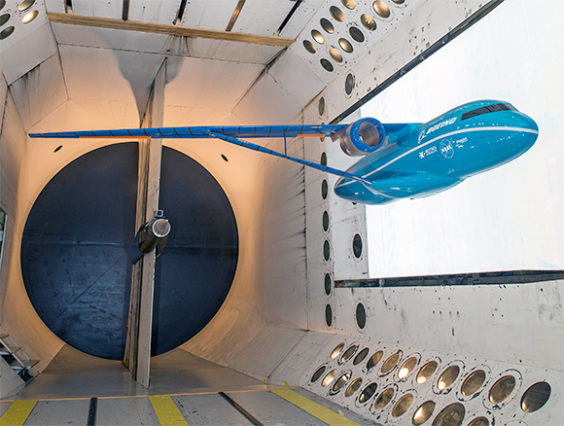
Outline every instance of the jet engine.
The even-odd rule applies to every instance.
[[[376,150],[383,144],[385,137],[385,129],[382,123],[376,119],[367,117],[350,124],[341,134],[336,135],[340,140],[341,149],[349,156],[357,156],[366,155]]]

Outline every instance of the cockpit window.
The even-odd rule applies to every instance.
[[[511,104],[505,103],[497,103],[499,104],[494,104],[486,106],[464,113],[461,118],[461,121],[464,120],[481,115],[486,114],[493,112],[504,111],[517,111]]]

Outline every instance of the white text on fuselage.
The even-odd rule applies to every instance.
[[[433,146],[431,147],[426,149],[426,150],[419,152],[419,158],[422,159],[437,152],[437,146]]]
[[[438,123],[428,128],[423,130],[419,133],[418,142],[419,143],[427,136],[432,133],[446,126],[452,125],[457,119],[457,117],[454,117],[449,119]]]

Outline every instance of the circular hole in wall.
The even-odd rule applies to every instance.
[[[325,314],[326,323],[329,328],[332,324],[332,319],[333,321],[332,314],[332,310],[330,304],[326,305]]]
[[[340,38],[338,44],[339,42],[339,46],[346,52],[349,53],[353,52],[353,47],[351,43],[346,39],[344,38]]]
[[[345,344],[344,343],[340,343],[332,350],[330,355],[330,359],[334,359],[338,358],[344,349]]]
[[[329,49],[329,53],[332,59],[339,63],[343,62],[343,58],[341,54],[336,48],[333,47]]]
[[[353,395],[361,386],[363,381],[362,378],[357,378],[349,385],[345,392],[345,397],[349,397]]]
[[[34,5],[35,1],[36,0],[25,0],[18,5],[18,11],[22,12],[25,11]]]
[[[484,383],[486,378],[486,374],[484,370],[478,370],[471,373],[464,381],[461,387],[461,393],[465,396],[470,396],[474,394],[481,388]]]
[[[377,384],[376,383],[372,383],[370,384],[364,388],[358,399],[359,404],[363,404],[367,403],[374,394],[375,393],[377,388]]]
[[[323,374],[325,372],[326,368],[325,366],[321,366],[315,371],[311,378],[311,383],[313,383],[319,380]]]
[[[364,27],[369,31],[373,31],[378,27],[374,18],[368,14],[364,14],[362,15],[361,16],[361,22]]]
[[[0,40],[3,40],[10,36],[13,32],[14,32],[15,28],[14,26],[9,26],[1,31],[0,34]]]
[[[342,10],[335,6],[331,6],[330,9],[330,13],[333,18],[337,21],[339,22],[343,22],[344,20],[344,14],[342,11]]]
[[[323,152],[320,159],[320,163],[323,165],[327,165],[327,156],[325,152]]]
[[[323,116],[325,112],[325,100],[323,96],[319,99],[318,106],[318,111],[320,116]]]
[[[324,241],[323,250],[323,256],[326,261],[328,261],[330,257],[330,246],[328,241],[326,240]]]
[[[435,361],[431,361],[422,366],[417,375],[416,379],[417,383],[422,384],[426,382],[435,372],[439,364]]]
[[[329,227],[329,216],[327,211],[324,211],[322,218],[322,224],[324,231],[327,231]]]
[[[366,324],[366,313],[364,305],[362,303],[358,303],[356,307],[356,311],[355,314],[357,324],[360,329],[364,328]]]
[[[431,401],[427,401],[420,405],[417,409],[414,414],[412,418],[412,425],[418,426],[424,424],[432,415],[434,411],[435,407],[435,402]]]
[[[445,369],[441,374],[437,382],[437,386],[440,391],[442,391],[450,387],[456,380],[460,372],[460,367],[457,365],[452,365]]]
[[[380,372],[383,375],[389,374],[397,365],[400,359],[400,357],[402,352],[398,351],[387,358],[382,365]]]
[[[6,13],[1,15],[0,16],[0,26],[2,26],[8,22],[10,18],[10,14]]]
[[[321,194],[323,199],[326,199],[328,194],[328,184],[326,179],[325,178],[322,182],[321,189]]]
[[[355,78],[354,74],[350,73],[346,76],[345,83],[345,91],[346,95],[350,95],[352,92],[355,86]]]
[[[463,404],[459,403],[454,403],[449,405],[439,412],[439,413],[432,423],[432,426],[459,426],[462,424],[465,414],[465,409]]]
[[[511,394],[515,388],[516,384],[516,380],[514,376],[508,375],[502,377],[494,383],[490,390],[489,395],[489,399],[492,404],[499,404],[506,400]]]
[[[332,23],[327,19],[326,18],[322,18],[320,21],[320,24],[321,26],[326,32],[331,34],[334,33],[334,27]]]
[[[358,345],[351,345],[342,355],[338,362],[339,364],[343,364],[349,361],[354,355],[358,349]]]
[[[342,4],[347,8],[351,10],[355,9],[356,5],[356,1],[354,0],[341,0]]]
[[[375,352],[368,361],[366,366],[367,370],[368,371],[369,371],[377,365],[377,364],[381,359],[383,355],[383,351],[379,350],[380,351]]]
[[[355,26],[351,26],[349,29],[349,33],[352,39],[357,42],[360,43],[364,42],[365,38],[364,34],[363,33],[359,28]]]
[[[394,406],[392,410],[392,416],[395,417],[399,417],[403,415],[411,406],[414,400],[414,398],[412,394],[406,394],[399,399]]]
[[[380,0],[376,0],[373,4],[373,8],[377,15],[383,18],[388,18],[390,15],[390,10],[388,6],[384,1]]]
[[[484,417],[479,417],[472,420],[472,421],[468,423],[468,426],[489,426],[490,424],[488,418]]]
[[[347,372],[347,373],[342,374],[335,382],[332,387],[330,392],[331,394],[335,394],[339,392],[346,384],[350,379],[351,377],[351,372]]]
[[[25,24],[29,23],[35,19],[38,15],[40,13],[36,10],[33,10],[24,15],[24,16],[22,19],[22,23]]]
[[[363,246],[361,237],[358,233],[354,235],[352,245],[353,253],[356,258],[361,258]]]
[[[324,388],[325,387],[331,384],[334,380],[337,374],[337,370],[332,370],[325,376],[321,384]]]
[[[316,49],[312,42],[309,40],[304,40],[303,43],[305,49],[309,52],[313,54],[316,53]]]
[[[326,295],[330,295],[331,291],[331,278],[329,274],[327,272],[325,275],[324,284]]]
[[[365,359],[369,352],[369,348],[364,348],[356,355],[353,361],[353,365],[357,365],[359,364]]]
[[[390,388],[385,389],[376,399],[374,403],[374,409],[379,410],[384,408],[392,399],[395,393],[395,389],[390,387]]]
[[[323,57],[320,61],[320,62],[322,66],[326,71],[331,72],[335,69],[334,68],[330,61],[324,58]]]
[[[414,369],[417,363],[417,357],[411,357],[402,363],[402,364],[398,370],[398,371],[397,375],[400,380],[403,380],[407,378],[411,373]]]
[[[545,382],[539,382],[534,384],[527,389],[523,395],[521,399],[520,405],[523,411],[528,412],[533,412],[538,410],[544,406],[550,397],[551,393],[551,388],[549,384]]]
[[[322,33],[315,29],[311,31],[311,34],[313,38],[316,42],[320,44],[324,44],[325,40],[325,39]]]

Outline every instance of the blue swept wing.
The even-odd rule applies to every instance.
[[[342,177],[349,178],[360,182],[369,183],[363,178],[347,172],[324,165],[289,156],[285,153],[278,152],[240,139],[241,138],[284,138],[285,142],[287,137],[316,137],[333,136],[340,133],[346,128],[346,124],[339,125],[299,125],[277,126],[198,126],[176,127],[144,128],[104,130],[70,131],[63,132],[29,133],[30,138],[66,138],[73,139],[86,138],[109,139],[113,138],[122,139],[132,138],[141,139],[204,139],[209,138],[220,139],[232,144],[278,157],[287,159],[296,163]]]

